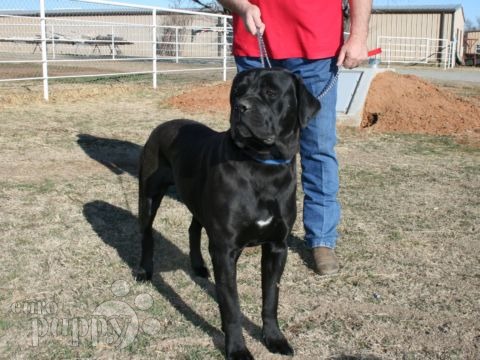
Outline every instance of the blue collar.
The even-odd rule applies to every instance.
[[[291,163],[291,159],[268,159],[252,158],[256,161],[263,164],[272,165],[286,165]]]

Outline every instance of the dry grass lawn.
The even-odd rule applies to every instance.
[[[168,119],[187,116],[165,104],[166,97],[193,86],[187,79],[179,82],[163,82],[157,91],[134,83],[66,85],[54,85],[54,100],[46,105],[23,89],[0,88],[0,224],[0,353],[2,358],[197,359],[223,359],[223,336],[212,282],[193,277],[189,268],[187,228],[191,217],[172,192],[163,202],[156,220],[156,273],[152,284],[135,284],[131,272],[138,261],[140,247],[136,225],[137,199],[136,160],[142,144],[155,126]],[[340,128],[338,152],[341,163],[342,236],[337,251],[343,268],[338,276],[323,278],[313,274],[309,252],[303,243],[301,188],[298,195],[299,217],[290,240],[290,253],[281,286],[280,313],[281,325],[296,352],[295,359],[480,359],[480,149],[458,144],[447,137],[377,134]],[[257,359],[281,359],[269,353],[261,343],[260,252],[256,249],[245,252],[239,260],[239,289],[245,320],[245,334],[248,346]],[[227,114],[198,113],[195,118],[219,130],[227,128]]]

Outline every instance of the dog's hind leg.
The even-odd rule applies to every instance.
[[[209,277],[209,273],[201,253],[201,232],[202,226],[195,217],[192,217],[192,221],[189,230],[190,255],[190,259],[192,268],[195,275],[200,277],[207,278]]]
[[[169,169],[164,168],[158,170],[146,179],[145,178],[142,169],[140,170],[139,183],[139,222],[142,239],[142,246],[140,267],[143,272],[138,273],[136,276],[137,281],[146,281],[151,280],[153,271],[153,263],[154,243],[152,225],[161,202],[171,182],[171,175]]]
[[[152,225],[157,211],[163,196],[156,196],[152,198],[148,197],[144,199],[140,213],[144,212],[144,214],[139,216],[140,218],[140,225],[142,237],[141,247],[142,246],[140,267],[145,272],[137,274],[137,281],[146,281],[151,280],[153,271],[153,261],[154,243]]]

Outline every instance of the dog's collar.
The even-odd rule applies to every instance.
[[[287,165],[291,163],[292,159],[272,158],[261,158],[257,156],[257,154],[251,152],[246,149],[245,154],[252,159],[257,162],[262,164],[271,165]]]
[[[232,135],[232,132],[230,132],[232,141],[238,148],[242,149],[242,152],[246,155],[251,159],[259,163],[269,165],[287,165],[291,163],[293,159],[271,158],[261,158],[257,156],[254,151],[246,147],[241,147],[235,143],[235,141]]]
[[[260,163],[270,165],[286,165],[291,163],[291,159],[263,159],[252,157],[254,160]]]

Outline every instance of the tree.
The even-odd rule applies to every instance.
[[[469,19],[467,18],[464,25],[465,31],[468,31],[474,29],[473,22]]]

